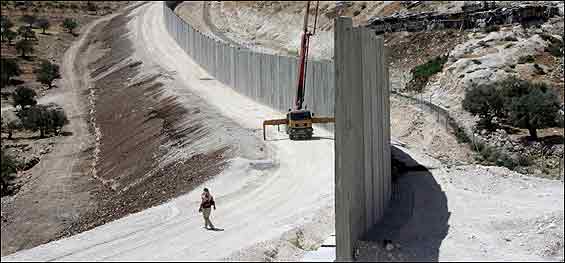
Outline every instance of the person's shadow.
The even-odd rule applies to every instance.
[[[369,231],[362,240],[378,245],[365,251],[356,259],[368,261],[438,261],[440,247],[448,232],[449,227],[448,222],[450,215],[448,208],[446,195],[429,171],[418,163],[408,155],[395,147],[391,148],[394,170],[392,177],[392,194],[389,206],[382,220]]]

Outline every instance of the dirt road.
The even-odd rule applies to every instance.
[[[81,98],[85,83],[82,78],[83,72],[77,72],[75,65],[77,51],[87,34],[97,24],[112,17],[111,16],[97,20],[82,30],[80,38],[65,53],[61,69],[62,77],[58,90],[46,98],[42,98],[39,102],[54,102],[62,106],[67,114],[70,123],[62,130],[70,135],[62,137],[54,151],[43,158],[39,164],[32,168],[31,174],[35,176],[30,182],[23,187],[13,202],[13,209],[8,220],[15,223],[3,225],[2,230],[2,254],[10,253],[18,249],[30,247],[47,241],[65,228],[83,212],[89,208],[89,190],[92,186],[88,172],[81,164],[84,159],[84,151],[92,142],[84,116],[87,111]],[[28,222],[23,224],[19,222]]]
[[[308,222],[320,208],[333,204],[333,140],[327,139],[299,142],[290,142],[284,133],[273,130],[267,137],[274,139],[266,144],[272,154],[271,160],[259,161],[240,159],[232,160],[225,172],[206,184],[215,196],[218,208],[212,215],[213,224],[225,230],[220,232],[204,230],[201,215],[197,213],[200,192],[197,190],[163,205],[152,208],[69,238],[46,244],[30,250],[19,252],[1,259],[4,260],[109,260],[176,260],[180,259],[201,260],[222,259],[241,249],[262,241],[279,237],[284,232]],[[152,3],[139,8],[132,13],[136,17],[130,24],[136,46],[136,55],[144,59],[144,63],[155,63],[170,72],[176,71],[174,78],[177,85],[170,85],[170,92],[182,98],[183,91],[191,90],[219,109],[223,114],[260,136],[261,120],[282,114],[238,94],[215,80],[206,80],[207,76],[176,44],[166,31],[162,18],[162,3]],[[330,134],[317,129],[316,136],[330,138]]]

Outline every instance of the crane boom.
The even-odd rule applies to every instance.
[[[307,62],[309,47],[309,38],[315,34],[318,12],[319,1],[316,1],[316,10],[313,30],[311,33],[308,29],[308,21],[310,9],[310,1],[307,1],[305,14],[304,19],[303,33],[302,34],[300,52],[300,60],[297,85],[297,91],[295,101],[294,110],[301,110],[303,105],[305,89],[306,72],[307,68]]]
[[[313,30],[309,31],[308,25],[310,12],[310,1],[307,1],[304,19],[304,25],[301,40],[299,63],[299,70],[298,74],[296,95],[292,111],[290,108],[284,119],[279,119],[263,120],[263,132],[264,140],[266,140],[266,126],[281,125],[286,125],[286,132],[291,140],[302,139],[311,139],[313,132],[313,124],[335,123],[335,119],[332,117],[314,117],[314,113],[306,109],[302,109],[305,95],[305,89],[308,60],[309,44],[310,37],[314,35],[316,31],[319,1],[316,1],[315,17]]]

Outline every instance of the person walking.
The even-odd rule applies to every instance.
[[[200,205],[199,212],[203,213],[204,223],[205,221],[205,228],[208,229],[216,229],[210,220],[211,208],[213,207],[215,211],[216,209],[215,202],[213,197],[210,193],[208,189],[209,188],[204,188],[201,198],[202,200]],[[210,228],[207,227],[210,226]]]

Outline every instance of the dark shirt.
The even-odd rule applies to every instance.
[[[215,202],[212,196],[210,195],[208,195],[207,198],[203,196],[201,206],[203,208],[209,208],[213,206],[215,206]]]

